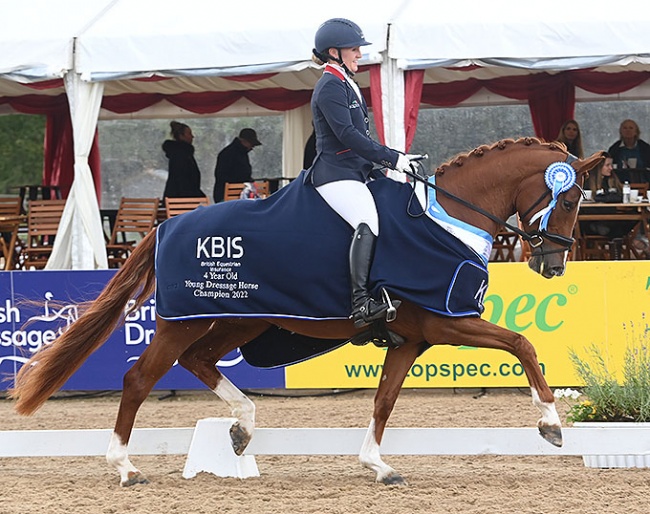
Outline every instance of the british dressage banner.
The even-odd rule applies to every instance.
[[[98,270],[94,271],[16,271],[0,273],[0,373],[4,379],[0,383],[0,389],[8,389],[13,383],[13,377],[22,364],[41,347],[51,342],[79,317],[82,303],[94,300],[114,274],[116,270]],[[123,326],[114,331],[107,342],[91,356],[64,386],[64,390],[121,390],[123,376],[151,342],[155,329],[155,303],[152,297],[142,308],[127,317]],[[219,369],[240,388],[284,388],[284,369],[261,370],[248,365],[238,350],[228,355],[218,363]],[[155,387],[159,389],[180,390],[187,389],[200,389],[205,387],[199,380],[176,364]]]

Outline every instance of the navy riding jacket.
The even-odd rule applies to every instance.
[[[316,186],[340,180],[356,180],[365,183],[375,163],[394,169],[399,156],[398,152],[374,141],[370,138],[368,111],[365,99],[359,97],[340,70],[332,66],[327,65],[313,92],[311,103],[316,138],[317,154],[306,178]]]

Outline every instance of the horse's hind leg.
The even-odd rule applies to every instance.
[[[176,360],[191,343],[201,337],[210,326],[211,320],[200,320],[168,322],[158,319],[156,333],[150,344],[129,371],[124,376],[122,395],[114,431],[112,435],[106,457],[107,461],[116,467],[120,474],[122,486],[129,486],[139,483],[147,483],[146,479],[130,461],[127,448],[138,409],[150,393],[153,387],[172,366]]]
[[[231,409],[231,413],[237,420],[230,428],[231,443],[236,454],[241,455],[251,440],[255,424],[255,404],[223,375],[219,371],[216,366],[217,362],[230,351],[245,344],[259,335],[269,327],[268,323],[261,320],[238,320],[219,320],[214,322],[208,333],[189,347],[179,358],[179,364],[191,372],[204,383],[224,401]]]
[[[363,466],[368,468],[376,473],[376,481],[389,485],[402,485],[406,483],[403,477],[391,467],[383,462],[379,449],[387,421],[398,397],[404,380],[410,368],[420,353],[423,343],[417,344],[408,344],[395,348],[390,348],[387,352],[383,366],[382,376],[375,397],[373,415],[360,452],[359,459]]]

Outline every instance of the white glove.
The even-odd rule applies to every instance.
[[[409,156],[404,154],[399,154],[397,162],[395,168],[398,171],[403,172],[408,171],[412,171],[412,168],[411,168]]]

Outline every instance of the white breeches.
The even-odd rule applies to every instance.
[[[339,214],[345,221],[355,229],[362,223],[366,223],[375,236],[379,236],[379,227],[377,210],[374,199],[370,191],[364,183],[354,180],[344,180],[327,183],[315,188],[333,210]]]

